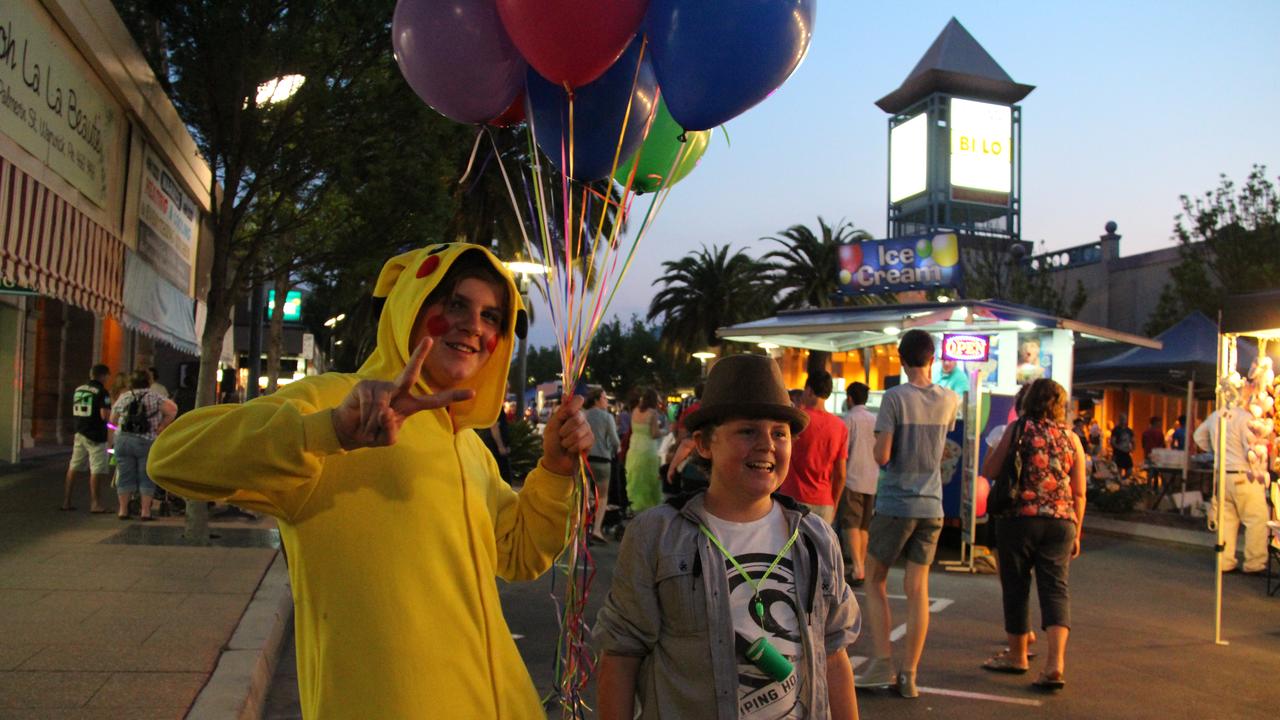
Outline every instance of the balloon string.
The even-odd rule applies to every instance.
[[[464,184],[471,173],[477,154],[479,146],[486,129],[483,125],[477,133],[470,155],[467,165],[458,183],[460,185]]]
[[[507,190],[522,238],[526,248],[531,243],[525,229],[518,202],[515,196],[513,188],[501,158],[501,154],[491,133],[486,128],[482,133],[488,135]],[[479,144],[480,136],[478,134],[476,148]],[[472,160],[475,156],[475,149],[473,149]]]

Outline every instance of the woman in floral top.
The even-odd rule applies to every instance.
[[[1085,512],[1085,454],[1079,439],[1064,421],[1068,397],[1062,386],[1049,379],[1038,379],[1030,386],[1023,401],[1021,416],[1014,422],[1020,432],[1005,432],[998,446],[988,456],[983,467],[984,475],[993,479],[1001,471],[1015,434],[1019,436],[1017,449],[1021,460],[1021,499],[1009,513],[996,519],[997,541],[1008,649],[989,659],[982,667],[997,672],[1024,673],[1028,670],[1029,602],[1031,574],[1034,569],[1043,625],[1049,641],[1044,670],[1033,685],[1044,690],[1061,690],[1064,686],[1064,658],[1070,623],[1068,572],[1070,560],[1080,554],[1080,528]]]

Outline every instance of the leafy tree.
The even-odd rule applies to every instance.
[[[198,406],[213,402],[213,378],[232,310],[253,283],[272,277],[283,266],[299,264],[299,254],[281,246],[290,241],[308,260],[387,256],[381,249],[411,239],[418,245],[452,213],[448,186],[465,148],[466,129],[437,116],[418,101],[400,79],[388,47],[392,0],[348,4],[334,0],[116,0],[117,8],[145,52],[161,86],[190,130],[212,173],[210,192],[215,201],[208,219],[212,256],[207,323],[202,337]],[[260,84],[291,73],[306,78],[300,90],[282,102],[262,103],[256,97]],[[189,503],[188,535],[194,542],[205,539],[203,503]],[[369,201],[375,204],[346,216],[343,211]]]
[[[807,225],[796,224],[774,236],[760,238],[783,246],[765,254],[761,259],[770,272],[769,283],[771,294],[777,298],[776,305],[778,309],[812,308],[829,307],[843,302],[838,297],[839,245],[872,240],[872,235],[867,231],[855,228],[852,223],[842,220],[832,228],[819,216],[819,231],[816,235]],[[874,298],[858,298],[857,303],[872,303]]]
[[[715,333],[718,328],[763,317],[771,310],[767,282],[760,280],[766,268],[742,251],[730,252],[729,245],[704,247],[700,250],[673,261],[663,261],[664,274],[659,280],[664,287],[652,299],[647,317],[651,321],[661,318],[660,337],[669,356],[678,358],[687,357],[693,352],[721,346],[722,342]]]
[[[1280,288],[1280,196],[1267,176],[1265,165],[1254,165],[1243,186],[1238,189],[1224,174],[1217,188],[1197,197],[1181,196],[1182,212],[1176,218],[1174,234],[1179,243],[1180,263],[1171,270],[1171,281],[1165,285],[1160,300],[1144,330],[1152,336],[1172,326],[1193,310],[1215,318],[1231,295]]]
[[[1024,254],[1030,242],[1009,244],[975,237],[979,244],[964,251],[965,271],[965,296],[976,299],[996,299],[1040,309],[1059,317],[1073,318],[1081,311],[1087,299],[1083,283],[1077,280],[1075,287],[1069,290],[1064,276],[1058,276],[1050,266],[1041,264]],[[1042,240],[1041,253],[1046,251]]]

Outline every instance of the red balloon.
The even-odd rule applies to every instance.
[[[554,84],[576,88],[599,78],[620,56],[637,32],[648,8],[649,0],[496,0],[499,15],[508,34],[519,51],[540,75]]]
[[[982,476],[978,476],[975,485],[975,508],[977,517],[981,517],[987,514],[987,504],[990,488],[989,480]]]
[[[487,123],[489,125],[502,128],[513,126],[525,120],[525,93],[522,91],[519,95],[505,111],[501,114]]]

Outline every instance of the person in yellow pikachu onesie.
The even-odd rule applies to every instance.
[[[485,248],[470,244],[437,244],[395,257],[381,271],[373,295],[384,298],[374,352],[355,374],[329,373],[300,380],[246,404],[204,407],[181,417],[161,435],[150,452],[149,470],[157,483],[186,497],[223,501],[275,515],[287,554],[294,598],[298,679],[303,716],[308,719],[357,718],[545,719],[545,712],[503,617],[495,579],[530,580],[546,572],[565,545],[575,464],[593,442],[578,397],[566,402],[546,426],[541,460],[518,493],[500,479],[498,468],[473,428],[488,428],[500,413],[514,336],[525,332],[527,318],[511,274]]]

